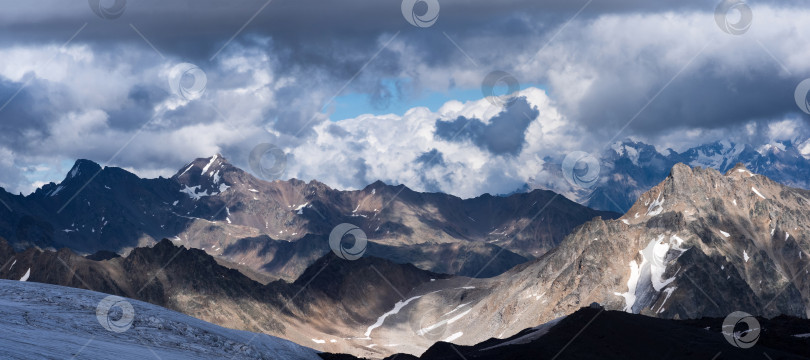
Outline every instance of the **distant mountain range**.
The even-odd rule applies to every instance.
[[[136,248],[124,257],[105,252],[82,257],[67,249],[56,252],[29,249],[19,253],[0,241],[0,277],[88,288],[143,300],[174,309],[219,325],[271,334],[323,351],[377,359],[399,353],[421,356],[425,359],[444,359],[451,349],[437,340],[466,346],[459,350],[471,358],[493,358],[511,352],[535,351],[551,355],[560,348],[560,339],[566,339],[595,313],[577,310],[596,302],[607,310],[596,327],[605,331],[620,322],[622,329],[650,329],[641,336],[669,333],[687,342],[699,338],[702,330],[693,325],[618,314],[623,312],[663,319],[723,318],[736,310],[770,318],[781,315],[806,319],[810,302],[810,283],[806,275],[810,265],[810,191],[784,186],[739,165],[724,173],[677,163],[664,180],[641,196],[628,212],[617,219],[594,218],[576,229],[546,254],[494,277],[480,279],[439,274],[368,255],[350,262],[329,252],[304,269],[295,281],[274,281],[265,285],[221,264],[221,260],[202,250],[181,247],[167,239],[150,248]],[[802,352],[803,341],[788,338],[806,332],[784,333],[761,344],[762,350],[788,359]],[[654,350],[631,348],[640,341],[616,340],[634,333],[618,331],[601,337],[597,332],[584,335],[596,346],[621,347],[625,353]],[[701,354],[723,344],[718,324],[702,320],[709,331],[703,346],[694,347],[694,354]],[[662,357],[684,358],[691,354],[680,345],[665,348]],[[514,341],[497,353],[486,349],[525,336],[524,340]],[[726,346],[716,352],[753,357]],[[543,323],[548,337],[528,334]],[[594,353],[579,349],[572,352],[583,357]]]
[[[503,197],[487,195],[467,200],[440,193],[419,193],[402,186],[390,186],[378,181],[361,190],[344,192],[315,181],[263,181],[232,165],[220,155],[193,160],[170,178],[143,179],[120,168],[100,166],[89,160],[78,160],[63,181],[46,185],[27,196],[13,195],[0,189],[0,200],[7,206],[0,206],[0,235],[19,251],[30,246],[57,249],[64,247],[86,254],[104,250],[124,255],[134,248],[151,245],[164,238],[172,239],[175,243],[203,250],[229,266],[265,283],[275,279],[296,280],[307,267],[329,251],[328,235],[339,223],[351,223],[363,230],[369,239],[368,254],[438,272],[481,277],[495,276],[518,264],[539,256],[556,246],[572,229],[596,216],[615,218],[620,214],[592,210],[549,191],[540,190]]]
[[[712,168],[722,172],[729,171],[735,164],[742,163],[752,172],[766,176],[777,182],[793,187],[810,189],[810,140],[800,141],[779,141],[755,147],[751,145],[737,144],[726,141],[715,142],[694,147],[680,153],[670,149],[660,153],[654,145],[628,140],[613,144],[611,148],[599,155],[600,169],[598,182],[590,188],[566,187],[564,182],[534,184],[525,188],[538,187],[558,192],[580,203],[595,209],[624,213],[634,204],[637,198],[664,179],[675,164],[682,163],[692,166]],[[563,174],[559,163],[550,162],[546,169],[562,178]]]

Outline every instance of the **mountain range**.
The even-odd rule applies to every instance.
[[[701,145],[679,152],[670,149],[660,150],[653,145],[627,139],[623,141],[617,142],[600,154],[595,154],[599,163],[598,179],[594,184],[587,187],[579,187],[563,182],[544,182],[527,184],[524,189],[541,188],[552,190],[591,208],[623,213],[627,212],[639,196],[666,178],[671,168],[678,163],[715,169],[721,172],[726,172],[740,162],[755,173],[763,175],[785,185],[806,189],[810,189],[810,139],[775,141],[757,146],[746,144],[736,144],[725,140]],[[563,179],[561,162],[548,160],[546,170]]]
[[[0,208],[0,234],[19,250],[32,246],[52,249],[69,248],[84,255],[105,250],[124,255],[135,248],[151,245],[166,237],[189,248],[202,249],[230,267],[240,270],[264,283],[277,279],[295,280],[311,264],[329,251],[328,235],[339,223],[351,223],[363,230],[370,241],[366,253],[432,271],[478,277],[489,277],[536,257],[555,247],[573,228],[596,216],[615,218],[620,214],[592,210],[549,191],[540,190],[503,197],[486,194],[470,200],[439,193],[418,193],[402,185],[393,186],[377,181],[361,190],[349,191],[336,190],[316,181],[263,181],[232,165],[219,155],[190,162],[170,178],[143,179],[120,168],[102,167],[89,160],[78,160],[63,181],[46,185],[28,196],[14,195],[0,190],[0,200],[7,206]]]
[[[810,191],[785,186],[738,165],[724,172],[676,163],[663,181],[641,195],[627,213],[616,219],[597,216],[576,228],[545,254],[490,278],[475,278],[435,272],[367,254],[357,261],[347,261],[329,252],[306,267],[294,281],[279,280],[263,284],[231,268],[206,250],[185,247],[176,241],[164,240],[153,246],[134,249],[124,256],[107,252],[81,256],[71,250],[47,251],[32,248],[19,252],[9,245],[0,247],[0,277],[86,288],[134,298],[173,309],[223,326],[266,333],[323,351],[377,359],[399,353],[436,359],[452,350],[438,341],[456,344],[470,357],[485,347],[526,335],[528,330],[547,323],[548,335],[584,322],[581,309],[594,302],[610,322],[630,322],[621,329],[651,328],[663,334],[672,331],[685,339],[698,339],[694,325],[671,322],[677,319],[723,318],[736,310],[766,317],[807,318],[810,298],[808,239]],[[551,339],[539,335],[526,341],[542,348]],[[720,339],[718,324],[709,326],[710,339]],[[781,337],[773,341],[797,344]],[[658,318],[665,322],[648,322],[647,318]],[[699,354],[715,347],[709,344]]]

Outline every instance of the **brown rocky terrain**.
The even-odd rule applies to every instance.
[[[616,220],[595,219],[579,227],[556,248],[535,261],[518,266],[493,279],[475,279],[451,286],[465,288],[461,293],[430,292],[433,287],[444,287],[452,280],[423,284],[406,297],[425,293],[391,318],[371,336],[374,344],[394,344],[389,351],[420,355],[434,340],[445,340],[464,345],[473,345],[493,337],[505,338],[525,329],[563,317],[592,302],[603,304],[606,308],[657,317],[679,319],[709,316],[722,318],[737,310],[768,317],[783,314],[806,318],[810,296],[808,285],[808,210],[810,192],[781,185],[738,166],[724,174],[711,169],[693,168],[680,164],[673,168],[669,177],[641,197],[627,214]],[[410,329],[415,322],[419,329],[435,330],[430,336],[419,336]]]
[[[29,196],[16,196],[0,191],[0,199],[10,208],[0,207],[0,234],[19,250],[32,246],[54,249],[67,247],[79,253],[90,254],[100,250],[112,251],[124,255],[136,247],[150,246],[165,237],[191,248],[198,248],[220,259],[222,264],[244,270],[254,278],[265,282],[272,279],[294,280],[314,261],[330,251],[326,241],[331,230],[340,223],[352,223],[364,230],[371,243],[369,253],[403,263],[412,263],[423,269],[469,276],[487,277],[497,275],[516,265],[537,257],[554,247],[575,227],[596,216],[616,217],[620,214],[591,210],[548,191],[537,190],[504,197],[485,195],[470,200],[439,193],[419,193],[402,186],[390,186],[378,181],[361,190],[349,191],[336,190],[316,181],[263,181],[236,167],[219,155],[195,160],[183,167],[172,178],[142,179],[120,168],[103,168],[91,161],[79,159],[62,182],[48,184]],[[497,259],[480,274],[477,269],[497,255]],[[548,208],[537,219],[533,218],[543,206]]]
[[[0,277],[23,278],[25,264],[35,264],[29,279],[80,287],[85,284],[71,277],[60,258],[83,279],[96,279],[98,289],[154,302],[223,325],[270,333],[324,351],[379,359],[397,353],[421,355],[438,341],[470,346],[492,339],[506,339],[528,328],[560,319],[595,301],[610,311],[620,311],[666,319],[723,318],[735,310],[768,317],[783,314],[806,319],[810,295],[806,281],[808,268],[808,191],[788,188],[738,166],[726,173],[678,164],[664,181],[640,197],[629,213],[616,220],[596,218],[576,228],[560,245],[534,261],[522,264],[498,276],[483,279],[436,275],[409,265],[399,265],[367,255],[357,261],[346,261],[331,254],[316,260],[293,282],[276,281],[263,285],[217,263],[209,254],[197,249],[181,250],[166,240],[151,248],[137,248],[124,258],[102,253],[92,257],[106,260],[92,261],[65,250],[47,253],[32,249],[12,256],[22,263],[8,271],[10,257],[4,257]],[[177,258],[163,271],[159,269],[176,254]],[[276,245],[267,252],[290,251]],[[261,251],[261,238],[250,251]]]

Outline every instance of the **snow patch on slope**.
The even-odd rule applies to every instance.
[[[387,312],[378,318],[376,322],[370,326],[368,328],[364,334],[365,337],[370,339],[370,335],[372,331],[376,328],[380,327],[388,316],[396,314],[405,306],[412,301],[422,297],[420,296],[416,296],[411,298],[404,301],[400,301],[396,303],[393,309]]]
[[[660,292],[675,280],[675,276],[667,279],[663,278],[669,263],[677,259],[686,249],[680,248],[684,241],[676,235],[671,235],[668,241],[664,241],[665,235],[660,235],[656,238],[651,240],[644,249],[639,252],[642,257],[641,265],[634,260],[630,261],[630,275],[627,283],[628,291],[622,293],[614,291],[614,295],[625,297],[625,304],[624,311],[633,313],[637,299],[651,300],[654,294]]]
[[[751,187],[751,190],[758,196],[763,199],[766,199],[766,197],[761,194],[755,187]]]
[[[31,272],[31,271],[30,267],[22,277],[21,277],[19,281],[24,282],[28,280],[30,276]]]

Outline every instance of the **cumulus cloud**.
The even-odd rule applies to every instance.
[[[336,187],[357,188],[378,179],[423,190],[444,191],[464,196],[509,192],[532,179],[556,180],[543,171],[545,162],[558,162],[569,151],[596,152],[627,136],[652,143],[662,150],[722,139],[752,143],[807,136],[807,116],[792,103],[794,86],[810,75],[809,50],[800,46],[810,34],[810,9],[801,1],[785,0],[752,6],[755,22],[747,33],[736,37],[720,31],[713,19],[714,4],[696,0],[673,3],[626,0],[579,2],[563,0],[487,2],[443,1],[439,20],[433,28],[414,28],[401,17],[399,3],[358,1],[328,3],[315,9],[305,2],[240,1],[130,1],[120,19],[99,19],[84,3],[45,0],[15,4],[0,14],[0,104],[9,102],[0,112],[0,185],[13,191],[29,191],[38,180],[27,169],[44,167],[59,168],[64,161],[85,158],[131,169],[143,175],[170,175],[190,159],[220,152],[242,168],[253,145],[269,141],[290,152],[287,177],[319,180]],[[416,102],[404,115],[384,114],[391,101],[412,101],[424,93],[481,88],[483,78],[494,69],[509,72],[525,85],[519,101],[505,109],[484,101],[450,101],[434,112]],[[181,62],[194,63],[208,75],[205,93],[192,102],[173,94],[166,79],[171,68]],[[330,108],[342,93],[368,94],[368,114],[349,119],[330,119]]]
[[[361,188],[378,179],[391,184],[405,184],[421,191],[442,191],[466,197],[478,196],[483,193],[507,193],[519,187],[529,179],[542,176],[544,159],[547,154],[558,154],[581,146],[577,130],[573,132],[542,90],[531,87],[516,94],[518,99],[512,107],[495,106],[485,99],[465,102],[450,101],[434,113],[426,108],[415,108],[400,116],[390,114],[381,116],[366,115],[333,123],[327,122],[314,127],[314,138],[299,146],[288,149],[293,159],[288,163],[287,176],[309,180],[315,179],[344,188]],[[468,133],[463,128],[469,118],[481,128]],[[448,129],[447,124],[460,127]]]

